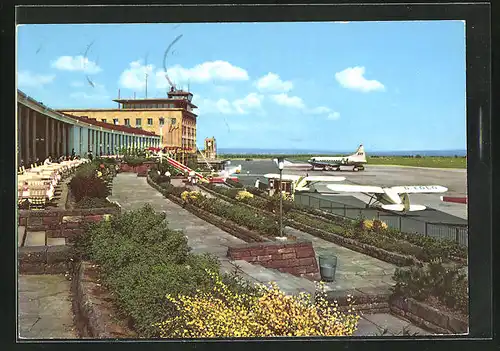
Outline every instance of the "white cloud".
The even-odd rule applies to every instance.
[[[263,96],[256,93],[251,93],[242,99],[238,99],[233,102],[234,107],[238,113],[242,114],[246,114],[248,110],[261,108],[261,101],[262,101],[264,97]]]
[[[323,106],[321,106],[308,110],[307,112],[311,114],[323,114],[331,112],[331,109],[327,107]]]
[[[42,86],[53,82],[55,78],[55,75],[44,75],[33,73],[29,71],[22,71],[17,74],[17,82],[19,87],[42,87]]]
[[[333,112],[328,114],[327,119],[332,120],[338,120],[340,117],[340,113],[338,112]]]
[[[235,100],[231,102],[226,99],[221,99],[215,100],[202,98],[197,94],[193,99],[193,103],[197,105],[199,109],[199,114],[222,114],[226,115],[233,114],[238,115],[247,114],[253,111],[261,110],[262,104],[263,96],[255,93],[251,93],[243,98]]]
[[[167,69],[167,73],[170,80],[177,85],[185,85],[189,83],[204,83],[218,81],[229,81],[248,80],[249,78],[247,71],[239,67],[234,66],[227,62],[218,60],[203,63],[190,68],[185,68],[179,65],[176,65]],[[160,89],[165,89],[170,86],[167,80],[163,69],[158,69],[152,64],[145,66],[141,60],[131,62],[128,68],[122,72],[119,81],[120,86],[129,89],[145,89],[145,74],[148,73],[148,85]],[[219,87],[218,89],[228,89]]]
[[[210,61],[199,64],[191,68],[185,68],[180,65],[176,65],[167,69],[168,78],[175,84],[200,83],[207,83],[217,81],[245,81],[249,79],[248,71],[240,67],[234,66],[228,62],[220,60],[215,61]],[[168,83],[165,77],[165,70],[160,70],[156,72],[156,88],[164,88],[168,87]]]
[[[153,76],[153,72],[155,66],[151,64],[146,66],[142,64],[141,60],[130,62],[129,68],[123,71],[120,76],[119,81],[119,85],[124,88],[137,90],[145,88],[146,84],[145,77],[146,79],[146,73],[151,77]]]
[[[99,72],[103,70],[95,63],[96,62],[91,61],[87,58],[82,56],[60,56],[57,60],[53,61],[51,66],[55,68],[60,70],[73,71],[82,71],[88,74],[94,74]]]
[[[289,96],[284,93],[280,93],[282,94],[276,94],[271,96],[272,99],[278,104],[284,106],[301,109],[305,108],[305,105],[303,101],[300,97],[294,96]]]
[[[365,67],[358,67],[351,67],[344,70],[335,74],[336,80],[345,88],[346,88],[363,92],[378,91],[382,91],[386,89],[383,84],[376,80],[367,80],[364,76],[365,71]]]
[[[260,78],[256,81],[255,85],[259,91],[264,92],[278,93],[287,92],[293,89],[293,83],[290,81],[282,81],[278,75],[270,72],[266,75]]]

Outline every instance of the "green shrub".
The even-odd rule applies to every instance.
[[[445,305],[466,315],[468,314],[468,281],[467,274],[461,272],[461,267],[446,267],[441,260],[434,260],[424,266],[413,266],[409,268],[397,268],[393,277],[396,283],[394,290],[395,294],[414,298],[420,301],[424,301],[432,297],[436,298]]]
[[[175,318],[177,311],[166,298],[166,294],[180,294],[193,295],[197,290],[206,291],[211,289],[212,281],[204,269],[218,272],[219,264],[215,257],[208,255],[193,255],[187,244],[187,239],[182,232],[169,229],[164,214],[157,214],[149,204],[142,208],[115,216],[109,221],[104,221],[90,225],[84,236],[80,237],[74,245],[83,257],[88,257],[100,266],[102,282],[111,290],[122,313],[132,318],[136,330],[143,337],[157,336],[157,331],[152,324],[168,318]],[[235,291],[245,291],[253,288],[240,283],[233,275],[225,275],[224,280],[229,282]]]
[[[267,192],[258,188],[254,187],[247,187],[246,190],[256,196],[259,196],[265,198],[269,198],[269,196]]]
[[[130,166],[133,167],[139,166],[143,164],[143,163],[147,161],[147,158],[140,156],[132,156],[126,155],[125,157],[124,155],[123,162],[124,162]]]
[[[229,186],[231,186],[235,188],[240,188],[238,189],[244,188],[244,185],[237,181],[235,181],[231,179],[227,179],[226,182]]]
[[[114,166],[118,164],[118,160],[114,158],[113,158],[98,157],[94,159],[93,162],[98,162],[96,163],[104,164],[107,166]]]
[[[255,212],[255,211],[243,206],[234,204],[228,204],[219,199],[208,198],[201,196],[196,200],[194,202],[196,206],[220,217],[225,218],[237,224],[266,235],[271,236],[279,236],[279,225],[274,217],[268,216],[264,216]]]
[[[75,208],[83,209],[86,208],[104,208],[109,207],[114,208],[118,207],[116,204],[111,202],[104,198],[88,197],[84,197],[79,201],[75,204]]]
[[[109,194],[109,190],[106,184],[104,179],[97,176],[97,171],[91,163],[89,166],[86,165],[77,171],[75,175],[71,180],[69,184],[70,189],[77,203],[85,197],[102,198],[106,198]]]

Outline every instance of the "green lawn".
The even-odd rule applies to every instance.
[[[368,165],[392,165],[437,168],[447,168],[466,169],[466,158],[462,157],[422,157],[418,158],[412,157],[390,156],[385,157],[373,157],[367,156]],[[221,154],[218,158],[236,160],[253,159],[269,159],[284,155],[270,155],[259,154],[239,155]],[[317,155],[285,155],[287,159],[299,161],[306,161],[313,156],[319,156]]]

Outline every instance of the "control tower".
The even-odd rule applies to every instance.
[[[217,157],[216,141],[214,137],[210,138],[205,138],[205,141],[204,154],[206,158],[211,160],[215,160]]]

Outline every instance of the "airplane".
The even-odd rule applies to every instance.
[[[283,191],[293,199],[295,192],[302,192],[315,191],[314,185],[320,182],[338,182],[343,181],[347,178],[343,177],[331,176],[309,176],[289,175],[283,174],[281,177],[282,183],[284,184]],[[263,176],[269,180],[269,184],[270,196],[275,191],[280,178],[280,174],[266,174]]]
[[[291,162],[285,159],[283,161],[284,165],[284,169],[290,170],[303,171],[309,171],[314,170],[314,167],[309,163],[301,163]],[[273,160],[277,166],[279,162],[277,158],[273,159]]]
[[[437,185],[421,186],[402,186],[386,187],[344,184],[327,184],[327,188],[335,193],[340,193],[344,192],[351,193],[362,193],[370,197],[370,200],[366,207],[374,206],[389,211],[407,213],[405,212],[421,211],[426,209],[427,206],[410,204],[410,202],[408,194],[417,193],[443,193],[449,190],[445,187]],[[326,193],[326,195],[335,195],[331,193]]]
[[[215,173],[220,177],[224,177],[227,178],[233,174],[240,174],[242,169],[242,166],[240,165],[236,167],[233,167],[221,170],[221,171]]]
[[[319,168],[326,171],[334,170],[335,171],[339,171],[341,166],[353,166],[352,170],[356,172],[364,170],[363,164],[367,164],[366,156],[363,145],[360,145],[354,154],[348,156],[338,157],[313,157],[307,161],[315,168]]]

